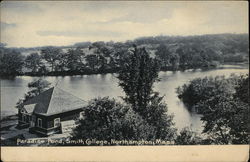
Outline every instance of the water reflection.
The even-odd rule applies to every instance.
[[[191,113],[186,109],[184,104],[179,100],[175,92],[177,87],[182,85],[187,82],[195,78],[200,77],[222,75],[228,76],[232,73],[240,74],[241,73],[248,73],[248,69],[219,69],[215,70],[210,70],[204,71],[198,70],[194,71],[190,70],[181,72],[181,71],[172,72],[168,71],[159,73],[159,76],[162,80],[154,85],[155,90],[160,92],[160,94],[165,96],[164,99],[167,102],[169,114],[170,113],[174,114],[174,121],[176,126],[179,130],[186,126],[192,126],[193,130],[202,131],[202,124],[200,120],[200,115],[194,114],[196,113]],[[99,74],[97,75],[84,75],[57,77],[50,76],[46,77],[41,77],[52,83],[52,85],[58,84],[58,86],[67,91],[72,93],[77,96],[85,100],[89,100],[99,96],[100,97],[108,96],[112,98],[113,97],[119,100],[121,100],[119,96],[123,96],[124,94],[122,90],[118,85],[118,81],[115,74]],[[14,107],[19,98],[22,98],[28,90],[27,86],[29,82],[39,79],[39,77],[21,76],[14,79],[1,79],[1,115],[3,116],[13,114],[17,112],[17,111]]]

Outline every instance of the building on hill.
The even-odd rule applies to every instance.
[[[62,125],[61,123],[65,121],[76,120],[80,118],[84,117],[84,112],[83,107],[86,106],[87,102],[57,87],[53,87],[40,94],[28,100],[22,104],[21,108],[18,109],[18,128],[29,128],[30,133],[36,133],[45,136],[49,136],[49,135],[62,132]]]

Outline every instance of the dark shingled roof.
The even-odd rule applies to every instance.
[[[33,110],[33,112],[39,114],[48,116],[51,115],[58,114],[64,112],[75,110],[83,107],[86,106],[87,102],[75,96],[70,93],[63,90],[57,87],[53,87],[51,88],[23,103],[24,108],[28,108],[30,112],[31,111]]]

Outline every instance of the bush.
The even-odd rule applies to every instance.
[[[98,98],[94,99],[84,108],[85,114],[85,118],[79,121],[81,123],[73,131],[72,135],[72,139],[88,139],[105,140],[110,141],[111,139],[118,140],[130,140],[149,139],[152,135],[152,130],[150,126],[137,114],[128,106],[122,104],[117,102],[113,99],[109,99],[107,96],[103,98]]]
[[[199,137],[197,133],[191,130],[191,128],[186,127],[184,128],[180,131],[180,133],[177,137],[175,143],[178,145],[193,145],[202,144],[202,139],[203,138]]]

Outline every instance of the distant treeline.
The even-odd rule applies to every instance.
[[[28,48],[6,48],[4,43],[0,45],[0,76],[31,75],[68,75],[87,74],[110,73],[116,72],[120,69],[120,65],[125,64],[129,55],[131,54],[130,49],[135,45],[139,47],[144,46],[151,56],[157,58],[161,66],[161,70],[179,70],[216,67],[218,65],[222,63],[230,63],[249,62],[248,52],[249,54],[249,38],[248,34],[218,34],[214,35],[191,36],[181,37],[173,37],[165,36],[147,37],[139,38],[132,41],[120,42],[103,42],[101,41],[92,43],[88,42],[77,43],[71,46],[64,46],[58,47],[52,46]]]

